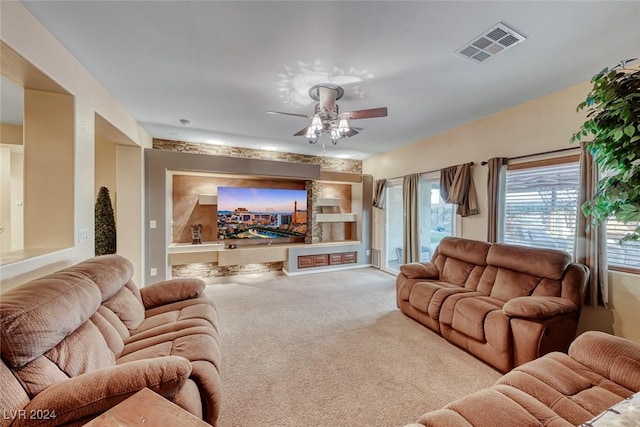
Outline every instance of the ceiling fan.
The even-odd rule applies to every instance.
[[[339,139],[346,137],[351,137],[359,133],[357,129],[362,130],[350,126],[348,120],[353,120],[370,118],[387,117],[387,107],[383,107],[361,110],[340,113],[336,101],[343,96],[344,91],[341,86],[331,83],[321,83],[313,86],[309,89],[309,96],[314,100],[319,102],[315,107],[315,112],[313,116],[302,114],[272,111],[268,111],[269,114],[277,114],[301,117],[312,120],[310,126],[304,128],[294,134],[294,136],[305,136],[310,144],[316,144],[323,133],[329,134],[332,144],[336,145]]]

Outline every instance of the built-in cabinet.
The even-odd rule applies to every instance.
[[[339,265],[357,263],[357,252],[353,251],[351,252],[318,254],[312,255],[303,255],[297,257],[297,264],[299,269],[317,267],[322,267],[330,265]]]

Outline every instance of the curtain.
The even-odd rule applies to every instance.
[[[476,191],[471,174],[471,167],[474,163],[467,163],[459,165],[445,168],[441,170],[440,189],[441,196],[445,202],[456,204],[457,208],[456,213],[464,217],[479,214],[478,208]]]
[[[375,180],[374,186],[374,190],[373,207],[378,207],[376,208],[384,209],[385,205],[385,193],[384,188],[385,190],[386,179]]]
[[[419,228],[418,189],[419,184],[420,174],[412,174],[404,177],[403,182],[404,225],[403,254],[403,263],[420,262]]]
[[[577,262],[585,265],[591,270],[584,302],[592,306],[601,306],[608,307],[608,284],[606,242],[606,224],[596,225],[590,224],[583,214],[579,211],[577,222],[575,252],[574,257]],[[586,201],[592,199],[595,194],[598,177],[598,168],[583,141],[580,162],[580,174],[579,207]]]
[[[487,241],[491,243],[497,242],[498,238],[498,223],[499,217],[500,187],[502,167],[508,163],[508,158],[504,157],[496,157],[488,160],[488,178],[487,182],[488,198],[488,230]]]

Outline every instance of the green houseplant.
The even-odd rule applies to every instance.
[[[96,256],[116,253],[116,229],[114,213],[112,206],[108,188],[103,186],[99,190],[95,206],[95,254]]]
[[[577,111],[587,109],[586,119],[579,131],[572,135],[571,142],[578,142],[585,138],[585,149],[591,153],[603,177],[597,181],[596,196],[582,205],[582,213],[595,224],[602,224],[610,217],[625,224],[634,224],[640,221],[640,70],[626,68],[627,64],[636,59],[623,61],[613,69],[606,68],[592,78],[591,82],[593,86],[586,99],[578,105]],[[636,226],[634,230],[624,236],[621,241],[640,240],[640,226]]]

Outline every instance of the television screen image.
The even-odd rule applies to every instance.
[[[307,226],[307,190],[285,189],[233,187],[218,187],[218,201],[217,210],[218,234],[225,239],[299,239],[305,237]]]

